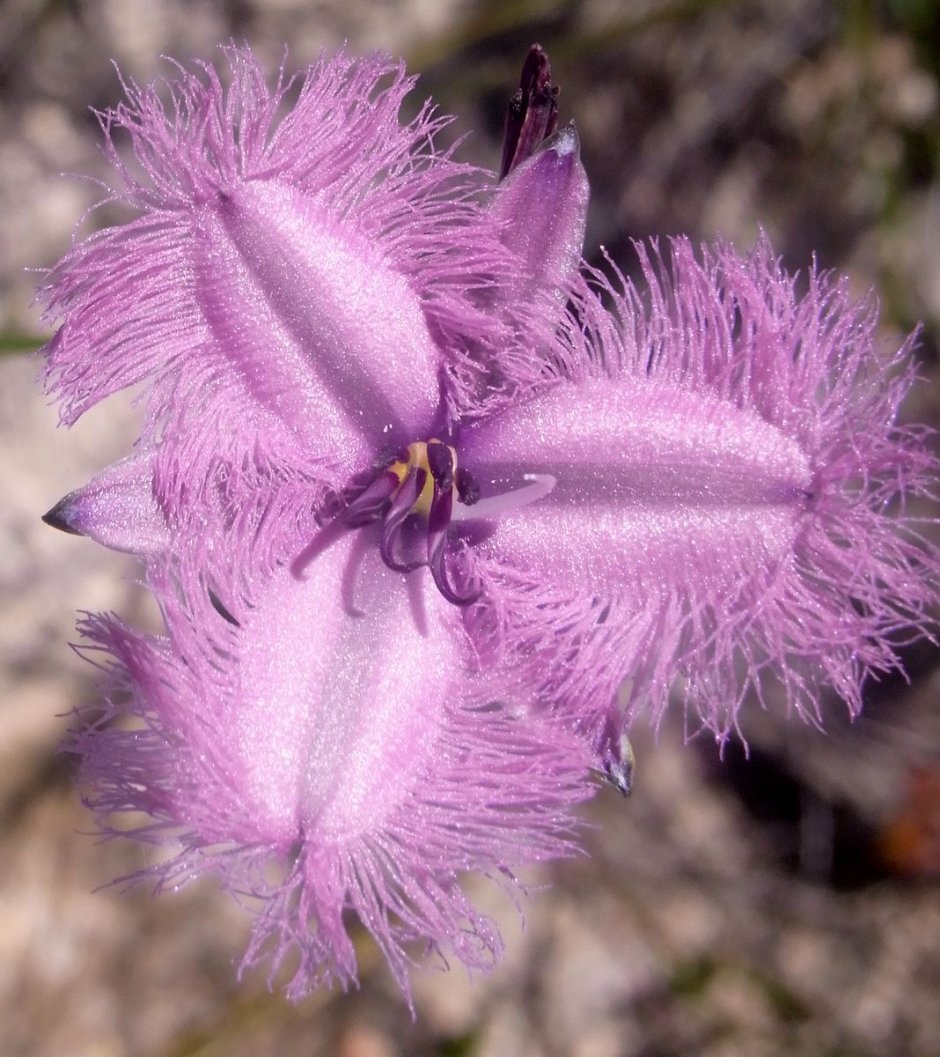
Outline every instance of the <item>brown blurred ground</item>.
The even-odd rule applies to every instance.
[[[625,262],[631,236],[681,231],[751,244],[761,223],[792,267],[804,266],[815,248],[822,266],[848,272],[861,293],[876,284],[884,297],[886,343],[921,319],[924,385],[906,413],[938,421],[937,340],[940,329],[940,17],[932,0],[833,4],[817,0],[472,2],[468,0],[243,0],[239,2],[2,0],[0,11],[0,423],[3,544],[0,559],[0,1056],[11,1057],[245,1057],[438,1055],[442,1057],[761,1057],[934,1057],[940,1050],[940,719],[936,652],[923,646],[909,653],[913,682],[875,686],[865,719],[852,726],[834,709],[828,736],[751,712],[749,762],[736,750],[719,762],[709,743],[684,747],[678,721],[639,742],[639,784],[631,801],[604,791],[590,810],[589,858],[537,875],[523,933],[512,908],[481,889],[507,927],[509,957],[494,976],[470,983],[462,971],[416,974],[417,1022],[412,1024],[383,967],[364,940],[362,991],[352,995],[320,994],[295,1009],[269,993],[260,974],[236,984],[233,967],[246,937],[243,916],[207,884],[152,900],[142,891],[93,890],[144,862],[137,846],[95,844],[57,745],[70,707],[94,696],[94,673],[67,650],[75,608],[110,609],[147,619],[127,562],[42,527],[37,515],[124,447],[133,429],[129,406],[101,408],[66,436],[33,385],[36,364],[22,351],[39,332],[26,267],[51,263],[65,248],[74,222],[98,197],[92,184],[59,177],[62,170],[104,175],[89,105],[106,106],[119,95],[111,59],[138,80],[156,73],[160,55],[209,56],[218,41],[247,38],[274,67],[286,40],[294,65],[340,42],[404,54],[438,101],[475,132],[464,151],[476,161],[495,162],[502,111],[527,46],[536,39],[549,49],[562,91],[562,117],[577,119],[594,194],[588,251],[602,242]]]

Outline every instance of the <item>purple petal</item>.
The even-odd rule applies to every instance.
[[[573,124],[546,140],[542,148],[520,165],[494,191],[486,218],[493,236],[499,239],[514,262],[510,270],[492,275],[476,297],[492,319],[503,322],[502,340],[495,345],[479,341],[468,344],[466,356],[454,358],[446,378],[450,418],[465,423],[487,416],[524,395],[544,387],[546,378],[556,376],[574,352],[569,331],[574,321],[567,316],[567,302],[583,285],[578,270],[584,235],[589,188],[579,156],[579,141]]]
[[[243,631],[237,635],[239,649],[238,680],[230,695],[216,701],[222,729],[230,719],[234,742],[227,751],[245,767],[240,796],[253,807],[252,822],[270,843],[296,839],[301,832],[320,842],[346,844],[364,833],[376,830],[415,782],[435,738],[440,711],[459,666],[456,639],[449,637],[446,623],[435,618],[423,636],[409,615],[408,598],[399,577],[385,571],[372,552],[363,555],[355,576],[354,608],[364,616],[350,618],[337,602],[339,584],[351,559],[352,541],[346,539],[319,558],[301,581],[285,572],[271,580],[244,619]]]
[[[673,243],[672,270],[641,253],[650,292],[647,308],[634,291],[607,290],[617,314],[582,303],[583,360],[578,372],[527,402],[465,430],[459,442],[461,460],[481,483],[484,496],[514,488],[527,473],[552,474],[557,484],[543,499],[507,513],[477,555],[490,602],[468,616],[478,635],[500,655],[515,655],[549,697],[567,700],[594,732],[606,715],[611,694],[624,678],[634,681],[626,719],[648,709],[658,718],[679,675],[685,698],[719,736],[727,736],[744,693],[772,671],[783,683],[792,706],[810,717],[818,716],[818,687],[827,682],[857,711],[867,674],[898,668],[897,641],[929,626],[928,609],[936,604],[940,555],[923,537],[911,506],[914,497],[935,493],[939,465],[925,447],[923,430],[895,426],[898,405],[914,378],[907,345],[894,356],[881,356],[872,343],[876,318],[869,305],[851,303],[844,287],[811,273],[808,293],[800,299],[764,243],[747,259],[722,246],[697,262],[687,242]]]
[[[524,724],[466,676],[463,637],[453,611],[421,577],[401,577],[380,563],[375,542],[347,533],[296,578],[286,570],[255,584],[253,598],[210,599],[199,574],[168,570],[163,603],[171,639],[144,638],[109,619],[92,618],[84,629],[93,646],[114,657],[111,717],[138,717],[135,723],[102,724],[97,714],[75,740],[98,813],[141,812],[150,817],[136,833],[151,840],[181,832],[182,854],[151,872],[170,885],[206,870],[219,873],[225,886],[261,900],[247,965],[265,957],[291,960],[297,969],[287,991],[296,999],[325,980],[354,981],[357,962],[344,915],[353,910],[374,934],[403,989],[410,960],[402,945],[416,940],[451,951],[473,968],[488,968],[502,948],[496,927],[470,904],[457,882],[460,871],[479,870],[494,874],[573,851],[570,807],[588,794],[585,753],[568,735],[533,722]]]
[[[290,188],[270,180],[239,187],[202,212],[194,256],[197,299],[213,339],[261,405],[272,411],[315,451],[329,452],[337,464],[346,468],[368,465],[379,442],[404,443],[430,426],[437,406],[439,353],[429,333],[418,299],[403,276],[390,269],[375,246],[338,225],[330,214]]]
[[[557,484],[544,498],[503,516],[494,543],[502,557],[516,565],[531,564],[590,592],[610,584],[681,574],[721,584],[723,570],[734,575],[729,553],[746,562],[777,558],[790,548],[811,480],[808,458],[798,444],[756,415],[721,403],[720,399],[622,375],[555,387],[540,397],[463,432],[460,452],[486,495],[522,486],[526,475],[554,475]]]
[[[425,105],[411,124],[399,124],[399,108],[413,83],[398,66],[339,55],[325,58],[294,81],[266,85],[260,66],[248,51],[229,47],[230,87],[206,64],[148,89],[125,83],[128,102],[102,115],[106,150],[120,181],[114,195],[138,213],[136,220],[85,238],[49,273],[43,292],[50,320],[62,324],[47,348],[46,386],[62,400],[62,420],[71,424],[86,408],[118,389],[141,382],[152,382],[146,436],[161,447],[161,489],[198,488],[215,464],[251,483],[286,465],[290,474],[342,488],[351,473],[368,465],[378,447],[425,436],[437,417],[440,365],[495,346],[505,327],[479,304],[478,290],[508,274],[513,265],[475,199],[485,178],[434,145],[433,138],[447,122]],[[135,165],[125,162],[120,139],[129,138]]]

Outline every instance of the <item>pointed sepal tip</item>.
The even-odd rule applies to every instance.
[[[58,502],[40,518],[47,525],[66,533],[78,536],[84,536],[83,532],[76,528],[70,518],[70,508],[69,497],[67,496]]]

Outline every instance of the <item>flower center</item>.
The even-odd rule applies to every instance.
[[[462,507],[472,506],[479,499],[479,489],[472,475],[459,465],[456,450],[435,437],[425,441],[416,441],[392,458],[357,496],[349,501],[341,517],[348,527],[358,527],[378,521],[382,522],[380,552],[385,565],[405,573],[426,564],[439,590],[448,601],[463,606],[472,604],[480,595],[480,588],[472,584],[457,585],[452,580],[445,553],[448,528],[455,515],[455,502]]]

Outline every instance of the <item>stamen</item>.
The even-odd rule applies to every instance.
[[[469,606],[476,602],[482,595],[482,587],[478,585],[470,586],[466,591],[462,592],[452,585],[448,573],[446,561],[445,535],[441,534],[440,538],[429,544],[429,555],[428,566],[436,586],[445,599],[456,606],[465,607]]]
[[[428,519],[428,533],[430,537],[443,533],[447,528],[451,520],[453,504],[453,490],[449,488],[443,488],[435,481],[433,498]]]
[[[522,479],[529,483],[518,489],[484,498],[467,505],[466,510],[462,505],[458,505],[453,514],[454,521],[494,518],[525,506],[542,498],[552,492],[558,480],[551,474],[526,474]]]
[[[442,490],[435,481],[435,491],[428,523],[428,566],[435,583],[442,595],[454,605],[467,606],[478,600],[482,592],[480,588],[471,587],[468,591],[462,593],[456,590],[451,583],[447,573],[446,554],[447,531],[452,520],[453,504],[453,488]]]
[[[399,541],[403,525],[417,502],[425,486],[428,473],[422,468],[412,466],[401,486],[392,499],[384,518],[380,548],[382,559],[388,567],[397,571],[408,572],[422,565],[423,561],[404,562],[393,556],[393,549]]]
[[[458,464],[455,449],[436,438],[410,443],[405,451],[391,454],[378,475],[348,502],[343,512],[330,527],[341,532],[349,528],[359,528],[378,521],[382,522],[380,553],[385,564],[396,571],[408,572],[426,564],[439,591],[453,605],[468,606],[480,597],[483,588],[474,583],[455,585],[447,559],[447,545],[453,522],[485,519],[517,509],[546,495],[555,487],[556,479],[549,475],[527,475],[525,486],[510,492],[480,500],[480,487],[472,474]],[[301,557],[305,562],[316,551],[312,544]],[[329,545],[318,540],[317,546]]]
[[[388,506],[395,491],[401,484],[400,477],[390,469],[386,469],[358,496],[347,505],[343,514],[344,521],[351,527],[361,527],[380,519]]]
[[[438,441],[433,440],[428,442],[427,449],[427,461],[430,472],[436,484],[441,490],[449,492],[453,485],[454,476],[454,461],[452,449]]]

